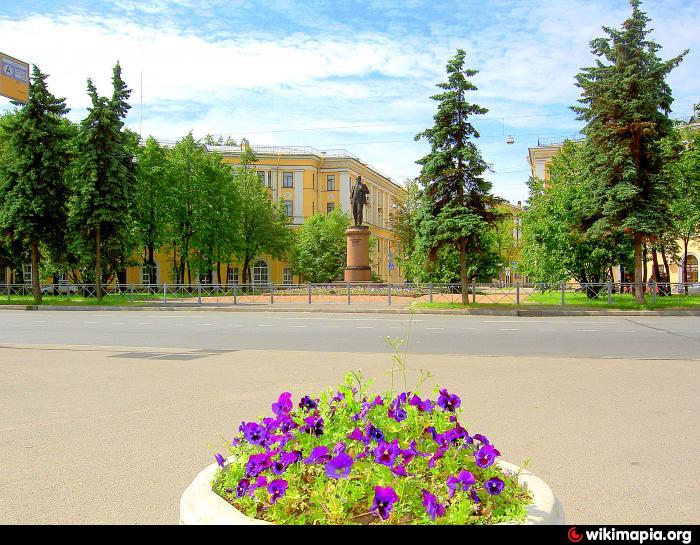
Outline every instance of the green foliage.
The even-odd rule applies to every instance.
[[[298,427],[283,448],[287,452],[299,451],[305,460],[315,447],[326,446],[331,453],[339,443],[347,444],[346,453],[355,459],[347,478],[334,479],[327,476],[323,463],[307,464],[302,461],[289,465],[280,477],[266,470],[268,482],[281,478],[289,482],[286,494],[271,505],[269,493],[264,485],[239,499],[235,493],[240,480],[247,478],[246,465],[250,455],[265,452],[265,447],[249,444],[240,433],[235,435],[241,444],[232,447],[228,440],[224,447],[230,455],[228,466],[217,473],[212,487],[218,494],[247,516],[282,524],[492,524],[524,520],[531,498],[518,482],[518,475],[504,471],[494,464],[486,468],[477,466],[473,453],[479,446],[469,444],[452,446],[430,467],[430,459],[438,447],[426,429],[431,426],[440,434],[455,428],[455,417],[460,418],[461,408],[455,414],[436,407],[431,413],[423,412],[413,405],[403,404],[408,417],[400,423],[389,417],[387,409],[396,397],[396,390],[382,393],[383,404],[370,408],[359,422],[354,416],[363,411],[363,401],[376,398],[371,389],[372,380],[365,380],[358,371],[346,375],[345,383],[318,395],[318,416],[324,420],[324,433],[319,436],[299,431],[309,413],[299,410],[292,411],[291,418]],[[417,451],[428,455],[417,455],[406,466],[408,477],[395,475],[389,467],[376,462],[373,451],[377,446],[376,441],[370,444],[366,458],[354,458],[366,448],[363,443],[347,438],[354,429],[364,430],[367,421],[383,431],[386,443],[396,440],[401,449],[409,449],[413,440]],[[383,521],[371,511],[376,486],[392,487],[398,496],[387,521]],[[459,491],[450,499],[446,482],[448,478],[465,470],[471,471],[476,480],[475,490],[481,502],[476,504],[465,491]],[[446,507],[444,515],[432,522],[423,505],[423,488],[435,495]],[[394,374],[402,375],[404,380],[401,386],[405,388],[405,357],[399,354],[401,344],[393,340],[394,356],[392,360],[392,384]],[[502,479],[506,486],[500,495],[488,495],[482,484],[493,476]],[[423,382],[433,376],[422,371],[420,383],[410,391],[419,396]],[[344,397],[339,401],[332,400],[338,393]],[[437,396],[439,388],[436,384],[432,392]]]
[[[586,161],[589,154],[587,144],[567,141],[550,165],[550,180],[531,179],[529,183],[530,193],[528,206],[523,216],[523,272],[535,282],[561,282],[573,278],[580,282],[604,282],[612,265],[618,263],[629,263],[630,240],[621,233],[603,238],[593,236],[589,229],[594,220],[592,213],[596,205],[593,199],[595,181],[587,174]]]
[[[40,281],[41,245],[55,251],[64,248],[64,236],[66,229],[68,192],[64,176],[69,163],[68,145],[71,135],[68,125],[62,118],[68,111],[64,99],[54,97],[48,90],[46,83],[47,76],[34,65],[28,103],[18,111],[2,118],[2,160],[0,164],[0,230],[7,249],[21,245],[31,250],[32,282],[36,303],[41,301]]]
[[[499,201],[490,193],[491,185],[483,176],[488,167],[472,139],[478,138],[479,134],[469,121],[469,116],[486,114],[488,110],[467,102],[466,93],[477,89],[468,79],[477,74],[477,70],[465,69],[465,52],[459,48],[454,58],[447,63],[448,81],[437,85],[443,91],[431,97],[438,103],[438,110],[434,117],[435,125],[416,136],[416,140],[425,137],[431,145],[431,152],[418,162],[422,167],[420,178],[428,204],[423,210],[421,228],[416,234],[420,240],[416,245],[425,249],[430,260],[435,259],[440,249],[448,245],[456,247],[460,254],[460,277],[465,297],[469,274],[467,260],[473,260],[486,253],[485,236],[489,227],[496,224],[500,216],[496,207]]]
[[[165,241],[168,204],[171,189],[174,184],[174,179],[169,159],[170,154],[168,148],[160,145],[154,138],[150,137],[146,142],[145,146],[138,148],[137,155],[136,183],[134,189],[133,214],[136,236],[140,245],[144,248],[144,263],[151,265],[150,273],[151,283],[156,283],[154,253]]]
[[[75,235],[74,251],[82,263],[92,259],[95,265],[94,279],[97,286],[98,300],[101,296],[102,272],[113,274],[127,267],[135,245],[132,212],[135,189],[135,171],[134,154],[137,148],[138,138],[133,132],[124,130],[124,117],[130,107],[127,102],[130,93],[121,77],[121,68],[118,62],[114,68],[112,77],[113,93],[111,97],[100,96],[92,82],[88,80],[88,92],[92,103],[87,116],[82,122],[78,142],[78,155],[74,172],[69,222],[71,233]]]
[[[304,224],[295,232],[294,241],[291,257],[293,272],[301,277],[305,281],[315,283],[325,283],[342,280],[346,259],[346,238],[345,231],[350,224],[350,216],[338,209],[333,209],[328,215],[316,214],[305,220]]]
[[[235,242],[236,232],[236,206],[237,200],[231,168],[223,162],[220,154],[209,152],[205,144],[195,140],[191,133],[176,144],[168,154],[167,168],[159,174],[168,182],[165,195],[166,209],[166,222],[163,236],[171,244],[173,257],[173,277],[180,283],[195,281],[197,275],[210,277],[215,264],[221,261],[228,262]]]
[[[573,108],[587,124],[584,131],[590,142],[586,156],[587,174],[593,182],[592,191],[594,207],[591,215],[596,219],[589,228],[591,235],[602,238],[615,235],[620,230],[634,235],[635,255],[635,278],[639,303],[643,303],[641,246],[645,237],[658,235],[667,225],[668,184],[660,174],[662,165],[660,140],[671,131],[671,122],[667,116],[673,101],[670,88],[664,79],[681,62],[687,51],[667,61],[662,61],[658,54],[660,46],[648,37],[650,20],[640,8],[641,0],[631,0],[632,14],[619,29],[603,27],[606,37],[594,39],[590,48],[597,58],[595,66],[584,69],[577,77],[577,85],[582,89],[581,106]]]
[[[293,234],[287,226],[289,220],[281,202],[276,205],[272,202],[269,190],[262,185],[252,165],[256,159],[251,149],[247,148],[241,155],[241,166],[235,170],[234,185],[238,206],[233,220],[237,230],[236,242],[232,251],[242,265],[243,283],[249,283],[251,266],[257,258],[263,255],[280,258],[288,254],[292,241]]]
[[[671,233],[681,239],[683,243],[683,264],[687,259],[688,246],[691,240],[697,239],[700,234],[700,131],[695,127],[677,125],[662,143],[663,151],[665,160],[663,174],[670,184],[672,199],[669,207],[672,224]]]

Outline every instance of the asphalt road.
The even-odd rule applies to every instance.
[[[420,369],[431,369],[437,382],[462,396],[465,411],[460,420],[470,432],[487,434],[506,460],[519,464],[530,459],[529,469],[549,483],[564,505],[567,523],[592,525],[633,523],[646,525],[700,523],[700,362],[696,358],[700,326],[699,318],[553,318],[545,319],[437,316],[398,316],[191,312],[0,312],[0,523],[177,523],[179,496],[199,470],[210,463],[241,421],[264,415],[281,391],[290,390],[296,398],[328,388],[341,381],[346,371],[360,368],[383,389],[390,384],[385,372],[391,363],[384,335],[407,337],[410,322],[409,388]]]
[[[700,317],[576,317],[526,318],[485,316],[338,314],[263,312],[165,312],[137,311],[78,312],[4,311],[0,310],[0,343],[69,344],[92,346],[169,347],[232,350],[277,350],[335,352],[384,352],[389,350],[385,336],[407,338],[410,353],[522,356],[615,358],[651,358],[700,359]]]

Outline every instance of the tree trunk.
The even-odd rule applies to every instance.
[[[34,301],[37,304],[41,304],[42,300],[42,295],[40,283],[39,258],[38,242],[35,239],[31,244],[32,287],[33,291]]]
[[[469,295],[468,290],[467,267],[466,262],[466,242],[463,238],[460,242],[460,279],[461,283],[462,305],[468,305],[469,301],[468,299]]]
[[[218,285],[222,285],[221,268],[221,264],[222,263],[218,262],[216,264],[217,269],[217,273]]]
[[[154,249],[151,245],[148,249],[148,253],[149,275],[149,280],[150,284],[156,284],[157,280],[157,276],[156,274],[157,270],[155,265],[154,254]]]
[[[642,259],[643,259],[642,263],[643,269],[643,284],[646,284],[648,279],[648,269],[647,265],[648,261],[647,246],[645,242],[641,242],[642,246]]]
[[[231,266],[230,263],[227,263],[226,276],[226,284],[228,287],[228,284],[230,276],[230,270]]]
[[[97,300],[101,302],[102,296],[101,264],[101,232],[99,224],[97,227],[95,240],[96,242],[95,255],[96,253],[95,270],[95,292]]]
[[[636,232],[634,240],[634,259],[635,273],[634,277],[635,287],[635,300],[636,304],[643,305],[645,304],[643,271],[642,258],[643,234]]]
[[[670,278],[670,269],[669,264],[663,244],[661,246],[661,252],[662,260],[664,267],[664,276],[662,286],[662,292],[664,295],[668,295],[671,293]]]
[[[252,283],[250,281],[250,275],[249,266],[250,260],[248,256],[245,256],[243,264],[242,275],[243,285],[244,283],[244,285]]]
[[[660,274],[658,258],[657,250],[655,246],[651,246],[652,258],[652,277],[655,283],[658,283],[660,280]]]

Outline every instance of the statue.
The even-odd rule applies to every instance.
[[[368,186],[361,181],[361,176],[357,176],[356,183],[352,189],[350,198],[355,227],[360,227],[363,222],[363,211],[364,207],[367,203],[367,198],[369,191]]]

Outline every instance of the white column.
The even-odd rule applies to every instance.
[[[340,192],[339,194],[340,202],[335,205],[339,206],[341,210],[347,213],[351,213],[350,200],[350,192],[351,182],[350,177],[348,171],[339,173]],[[335,175],[338,176],[338,173]]]
[[[304,218],[303,209],[303,177],[304,171],[294,171],[293,176],[294,192],[293,219],[293,223],[303,223]]]

